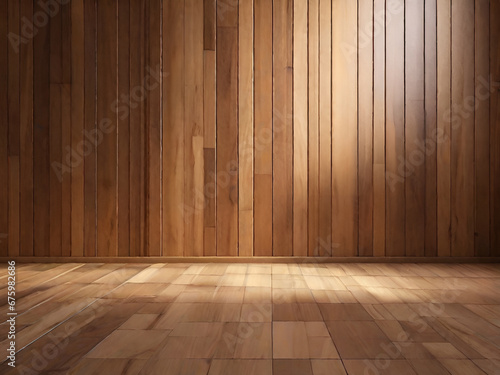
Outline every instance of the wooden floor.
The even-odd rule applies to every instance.
[[[68,374],[271,375],[307,375],[442,374],[500,374],[500,264],[155,264],[19,264],[17,270],[17,369],[10,369],[4,361],[0,368],[0,374]],[[4,322],[0,327],[0,351],[6,353],[8,325]],[[3,317],[7,313],[5,285],[1,301]],[[6,285],[6,269],[3,265],[1,281]]]

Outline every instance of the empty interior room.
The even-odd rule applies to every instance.
[[[0,374],[156,375],[500,375],[500,17],[500,0],[0,0]]]

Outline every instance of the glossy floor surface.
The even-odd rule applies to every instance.
[[[0,374],[65,374],[272,375],[309,375],[440,374],[467,375],[500,373],[500,264],[298,264],[18,264],[17,269],[16,369],[10,369],[5,362],[0,365]],[[2,285],[1,314],[7,315],[7,270],[4,264],[1,274]],[[8,323],[0,325],[0,349],[3,357],[8,346]]]

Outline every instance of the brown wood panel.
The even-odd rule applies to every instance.
[[[85,148],[89,150],[84,162],[84,256],[96,256],[97,237],[96,226],[97,222],[96,199],[96,170],[97,164],[96,147],[91,137],[95,137],[96,129],[96,81],[97,77],[96,62],[96,39],[97,27],[96,0],[84,0],[85,22],[84,31],[85,35],[84,80],[84,116],[85,136],[86,142],[84,141]]]
[[[97,159],[97,255],[102,256],[114,256],[118,255],[117,216],[117,115],[112,109],[112,105],[117,99],[118,78],[117,73],[117,3],[112,0],[97,1],[97,98],[97,133],[96,137]]]
[[[272,196],[272,154],[273,80],[273,35],[272,31],[273,17],[272,0],[255,0],[254,33],[254,91],[254,168],[255,172],[254,181],[254,254],[258,256],[272,255],[273,242],[272,237],[272,217],[273,213]]]
[[[83,256],[84,252],[84,172],[85,153],[83,143],[85,140],[83,132],[85,127],[85,93],[84,89],[85,85],[85,25],[84,0],[71,1],[71,112],[71,153],[77,153],[75,157],[70,159],[71,163],[71,234],[71,256]],[[68,150],[65,150],[63,154],[68,155]]]
[[[239,28],[238,32],[239,40],[238,112],[238,132],[239,194],[239,201],[238,205],[239,215],[239,256],[253,256],[253,202],[254,198],[253,193],[254,136],[254,129],[253,104],[254,100],[253,79],[253,33],[254,15],[253,2],[249,1],[246,2],[242,1],[239,6]]]
[[[308,35],[307,31],[308,19],[308,5],[307,1],[294,1],[294,8],[293,39],[293,109],[294,113],[293,134],[293,256],[306,256],[308,247],[308,197],[307,193],[308,169],[308,50]]]
[[[20,227],[20,255],[25,256],[33,256],[33,200],[34,196],[33,175],[33,90],[33,39],[31,38],[25,43],[21,44],[20,49],[20,149],[20,180],[19,184],[20,192]],[[20,14],[22,19],[32,22],[33,18],[33,1],[25,0],[20,2]]]
[[[333,51],[332,72],[332,108],[336,108],[332,113],[332,244],[336,245],[335,256],[355,256],[358,252],[358,160],[357,156],[358,140],[358,115],[357,110],[358,90],[356,54],[340,53],[344,48],[358,50],[357,33],[357,3],[350,1],[338,1],[333,3],[332,12],[332,47]],[[368,193],[364,190],[360,195],[364,196]],[[364,120],[360,111],[360,121]],[[370,147],[364,144],[360,148]],[[361,166],[362,169],[365,161],[362,161]]]
[[[491,94],[490,103],[490,198],[490,213],[491,217],[490,226],[490,243],[491,255],[498,256],[500,253],[500,157],[500,92],[500,52],[497,47],[500,43],[500,31],[496,22],[500,16],[500,3],[492,1],[490,1],[490,72],[491,76],[490,89]]]
[[[426,155],[425,166],[425,255],[433,257],[437,255],[437,146],[437,48],[437,7],[436,0],[425,1],[425,41],[425,94],[425,151]]]
[[[373,9],[374,13],[373,36],[373,102],[373,196],[373,256],[385,256],[385,215],[386,211],[385,200],[386,196],[385,181],[385,79],[386,75],[385,66],[385,35],[385,0],[374,0]]]
[[[373,1],[359,0],[358,19],[359,28],[358,33],[358,62],[359,66],[358,79],[358,167],[359,223],[359,248],[358,255],[363,256],[373,256],[373,238],[374,184],[373,153],[373,131],[373,93],[374,89],[373,76],[374,72],[373,57],[374,39],[373,41],[374,19],[373,14],[374,6]]]
[[[207,50],[215,51],[216,47],[216,28],[217,24],[216,15],[216,0],[204,0],[204,49]]]
[[[332,145],[332,113],[331,109],[332,101],[332,53],[331,49],[332,43],[332,2],[324,0],[320,0],[319,5],[319,136],[319,207],[318,236],[316,243],[318,244],[331,242],[332,236]],[[321,253],[322,256],[330,256],[331,247]]]
[[[19,236],[20,230],[20,213],[19,206],[20,188],[19,184],[20,180],[20,171],[19,169],[20,165],[19,156],[10,156],[9,159],[9,206],[8,210],[9,216],[9,227],[8,236],[9,240],[8,245],[8,253],[9,257],[17,257],[20,253],[20,240]]]
[[[425,16],[424,3],[418,0],[407,0],[406,5],[406,13],[412,17],[405,17],[405,46],[406,50],[405,55],[405,159],[411,171],[405,180],[406,215],[405,219],[406,231],[406,256],[425,256],[425,199],[426,155],[422,147],[425,143],[426,134],[424,98],[425,94],[424,23]]]
[[[490,229],[489,225],[490,217],[490,172],[489,168],[490,158],[490,149],[489,145],[490,133],[490,93],[488,84],[485,85],[485,81],[488,82],[490,71],[490,48],[489,44],[490,36],[490,24],[489,20],[490,2],[486,0],[480,0],[475,2],[475,90],[476,101],[475,106],[475,135],[474,133],[475,145],[474,149],[475,155],[475,184],[474,188],[475,196],[475,223],[474,227],[475,239],[475,248],[474,255],[479,256],[490,256]]]
[[[163,255],[175,256],[184,256],[184,218],[185,214],[184,205],[184,110],[184,73],[184,1],[169,0],[163,3],[163,36],[171,35],[163,38],[163,70],[165,74],[163,82],[163,173],[164,177],[163,182]]]
[[[204,203],[203,194],[204,173],[203,168],[203,144],[204,140],[203,107],[203,74],[204,70],[203,53],[203,4],[201,0],[185,0],[185,42],[184,46],[185,56],[185,116],[184,130],[185,138],[185,167],[184,171],[185,183],[185,189],[184,204],[189,211],[184,215],[185,227],[185,255],[198,256],[203,255],[203,207]]]
[[[50,166],[49,154],[50,86],[50,24],[45,27],[40,29],[34,37],[34,71],[34,115],[34,132],[33,136],[34,154],[34,186],[37,186],[34,190],[34,256],[50,256],[50,218],[50,176],[56,172]],[[44,12],[39,3],[34,4],[34,12]]]
[[[161,136],[161,123],[162,117],[161,98],[162,92],[161,88],[162,82],[161,45],[161,0],[153,0],[148,3],[149,11],[147,18],[148,52],[146,74],[144,80],[144,88],[147,93],[147,105],[148,111],[146,116],[148,127],[146,131],[148,136],[147,145],[147,170],[148,176],[146,183],[148,187],[147,192],[148,203],[147,204],[147,213],[148,241],[147,254],[151,256],[161,256],[162,250],[161,199],[162,190],[161,181]]]
[[[146,74],[146,58],[147,54],[146,43],[146,3],[139,0],[130,0],[130,50],[138,52],[130,54],[130,180],[130,239],[130,255],[146,255],[147,236],[146,231],[146,185],[145,181],[146,173],[146,135],[144,124],[146,120],[146,111],[145,98],[142,93],[144,81]]]
[[[452,256],[474,256],[474,141],[474,113],[475,102],[474,93],[474,0],[465,0],[460,2],[452,2],[452,60],[451,64],[452,80],[451,88],[452,106],[451,135],[451,251]]]
[[[309,0],[308,5],[308,250],[307,254],[314,257],[318,245],[319,231],[319,0]]]
[[[437,1],[437,44],[439,47],[437,51],[437,124],[438,131],[437,154],[437,216],[438,228],[437,232],[438,250],[438,256],[451,256],[451,244],[450,240],[451,226],[451,202],[450,198],[451,188],[450,160],[451,156],[451,127],[450,122],[451,86],[451,1]]]
[[[293,133],[292,129],[293,123],[293,90],[292,83],[293,77],[292,73],[293,67],[293,2],[289,0],[276,0],[273,4],[273,79],[274,83],[273,90],[273,256],[288,256],[293,254],[293,193],[292,186],[293,172],[292,168],[293,160]]]
[[[404,58],[405,47],[404,42],[404,1],[398,0],[392,2],[392,8],[387,10],[386,25],[386,70],[387,74],[386,79],[386,256],[405,256],[405,173],[404,169],[405,153],[405,143],[404,74],[405,63]]]
[[[204,96],[204,148],[215,148],[216,144],[216,55],[215,51],[205,50],[204,53],[204,82],[203,86]]]
[[[217,32],[217,142],[216,153],[217,163],[216,167],[218,176],[217,183],[217,255],[234,256],[238,255],[238,131],[237,125],[238,117],[237,97],[238,93],[238,31],[236,27],[218,27]],[[218,20],[228,18],[232,12],[228,9]]]
[[[61,188],[61,256],[71,256],[71,239],[72,219],[71,215],[72,183],[72,175],[70,169],[70,173],[64,173]],[[61,163],[66,165],[66,156],[67,150],[70,150],[71,146],[72,129],[71,126],[71,88],[70,84],[62,84],[60,88],[61,96],[61,147]],[[67,9],[70,7],[66,7],[63,9]]]
[[[0,132],[0,179],[7,182],[9,178],[8,151],[8,79],[9,73],[8,56],[8,52],[10,48],[7,36],[9,32],[8,27],[8,2],[5,1],[0,3],[0,35],[3,35],[0,39]],[[9,191],[8,184],[0,184],[0,253],[3,257],[8,255],[8,242],[9,220],[8,214],[9,200]]]
[[[130,141],[130,104],[124,99],[130,94],[130,0],[125,0],[118,3],[118,98],[114,109],[117,113],[118,117],[118,199],[118,256],[130,256]]]
[[[49,141],[49,146],[50,164],[53,169],[50,174],[50,256],[62,256],[62,185],[64,180],[70,176],[66,173],[61,172],[57,174],[54,173],[55,169],[62,164],[62,97],[62,84],[50,82],[50,118]],[[61,31],[51,27],[51,46],[61,42]],[[60,60],[61,56],[53,54],[51,49],[50,63]],[[57,80],[61,77],[51,75],[50,80]]]

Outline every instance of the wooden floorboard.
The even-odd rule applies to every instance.
[[[270,257],[267,264],[196,263],[134,264],[31,263],[17,265],[17,296],[16,369],[9,368],[5,360],[0,366],[1,374],[28,373],[107,374],[258,374],[309,374],[316,375],[377,373],[390,374],[495,374],[499,360],[500,314],[500,266],[496,264],[396,264],[269,263]],[[8,349],[8,323],[0,323],[0,349]]]

